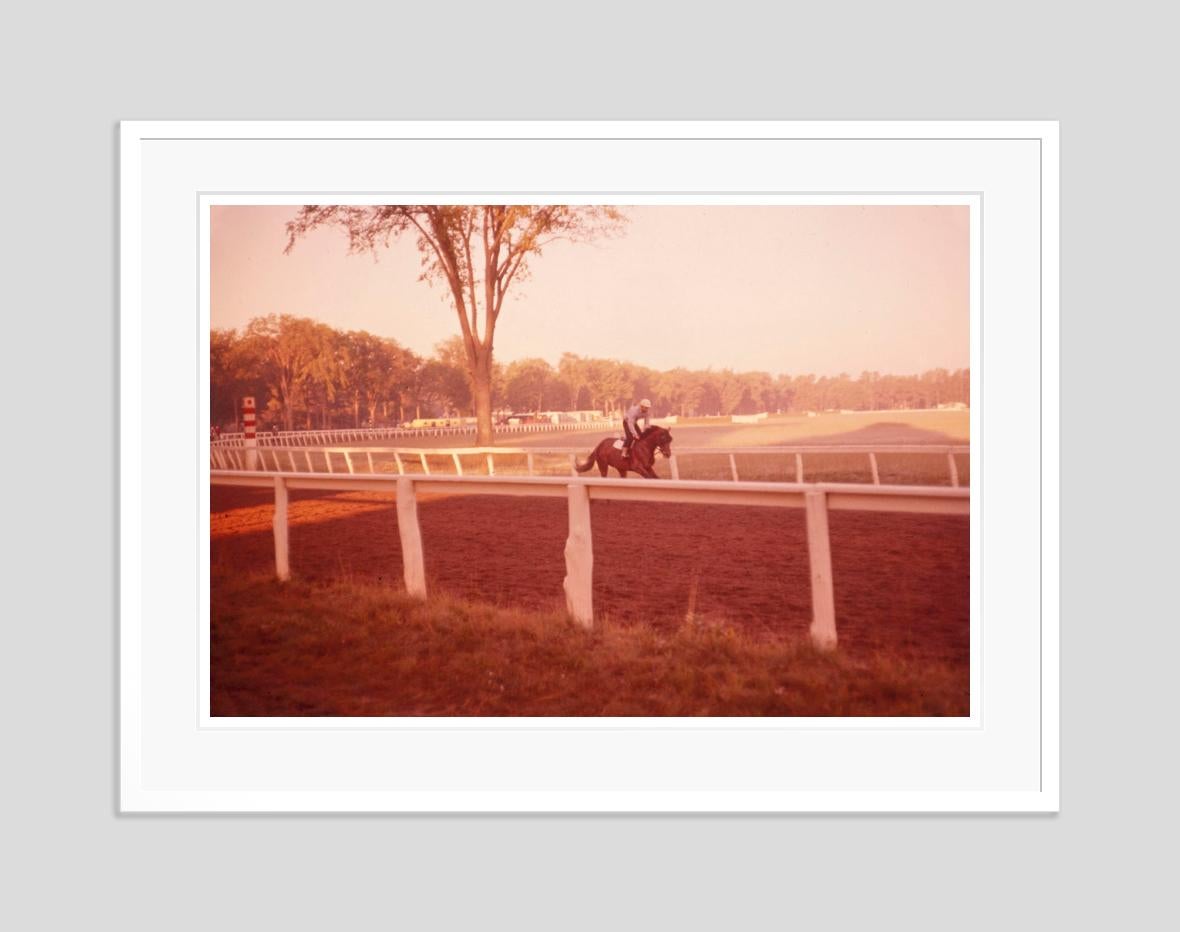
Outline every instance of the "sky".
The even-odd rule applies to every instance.
[[[532,276],[509,289],[494,338],[497,362],[538,356],[556,365],[563,352],[628,361],[656,369],[686,368],[826,375],[871,371],[900,374],[969,366],[969,208],[965,206],[649,206],[624,208],[629,221],[618,236],[589,242],[553,244],[531,262]],[[215,329],[240,328],[254,318],[274,313],[310,317],[342,330],[363,330],[392,338],[421,355],[431,355],[436,344],[460,332],[446,285],[419,282],[419,255],[413,238],[398,239],[377,255],[348,255],[345,234],[331,227],[304,236],[286,256],[285,224],[299,208],[282,206],[216,206],[211,209],[211,324]]]

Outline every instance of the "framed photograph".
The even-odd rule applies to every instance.
[[[1058,807],[1058,132],[1056,123],[218,123],[125,122],[121,131],[120,785],[123,811],[456,812],[1056,811]]]

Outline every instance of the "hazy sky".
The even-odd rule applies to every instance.
[[[556,364],[562,352],[627,360],[661,370],[677,367],[856,375],[865,369],[899,374],[969,366],[969,208],[964,206],[770,207],[662,206],[626,208],[630,221],[619,237],[587,243],[554,245],[532,260],[532,277],[510,287],[495,335],[496,359],[502,363],[535,355]],[[287,256],[284,224],[298,209],[291,207],[212,207],[211,318],[213,328],[240,328],[252,318],[273,313],[311,317],[343,330],[363,330],[394,338],[417,353],[429,355],[436,343],[460,332],[446,285],[418,282],[419,258],[413,238],[399,240],[378,255],[347,255],[345,235],[327,227],[304,237]]]

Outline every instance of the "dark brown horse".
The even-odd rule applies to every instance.
[[[652,467],[657,449],[666,459],[671,456],[671,433],[665,428],[653,425],[646,428],[638,438],[632,443],[629,456],[624,456],[622,450],[615,448],[616,438],[610,437],[603,439],[592,452],[585,463],[576,463],[578,473],[589,471],[596,464],[602,476],[607,476],[609,468],[614,467],[624,479],[629,471],[634,471],[644,478],[652,479],[659,478]]]

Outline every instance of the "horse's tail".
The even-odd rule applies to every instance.
[[[583,473],[592,469],[595,464],[596,458],[595,453],[597,452],[592,450],[585,463],[575,462],[575,468],[578,473]]]

